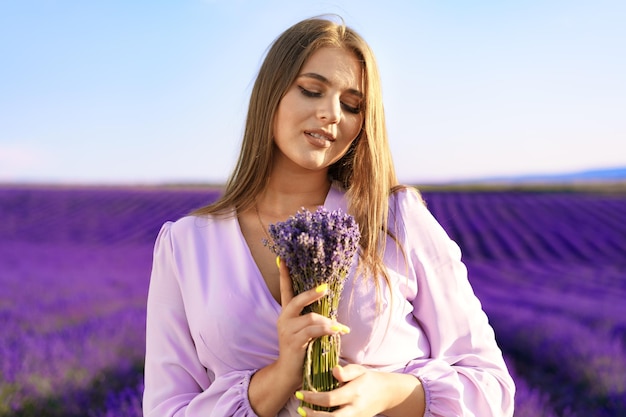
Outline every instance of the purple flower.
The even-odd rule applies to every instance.
[[[323,207],[320,207],[313,213],[303,208],[285,221],[270,225],[269,230],[270,241],[264,243],[285,262],[289,270],[296,295],[324,283],[329,284],[328,300],[330,304],[330,311],[321,311],[314,303],[308,311],[314,311],[332,318],[336,317],[338,300],[346,277],[354,261],[354,257],[358,249],[360,234],[358,226],[352,216],[339,210],[330,211]]]
[[[314,312],[336,320],[339,301],[346,277],[354,261],[360,237],[359,229],[353,217],[339,210],[330,211],[320,206],[314,214],[304,208],[286,221],[270,225],[269,230],[270,241],[264,243],[286,263],[290,273],[295,295],[326,282],[329,289],[323,297],[305,308],[302,313]],[[307,353],[303,367],[303,390],[328,391],[338,387],[339,383],[332,374],[332,369],[339,363],[340,349],[340,341],[338,333],[313,339],[307,347]],[[316,410],[332,411],[332,409],[302,402],[302,404]]]

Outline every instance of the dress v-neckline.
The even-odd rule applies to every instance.
[[[260,268],[255,259],[243,233],[237,215],[233,217],[241,243],[245,248],[248,258],[248,262],[252,264],[255,274],[254,278],[263,289],[263,292],[277,312],[278,315],[282,308],[281,304],[275,299],[270,290],[264,277],[261,272]],[[322,206],[330,210],[334,210],[339,209],[346,210],[345,204],[342,204],[344,194],[340,189],[338,184],[333,182],[330,187],[324,202]]]
[[[235,224],[240,240],[240,242],[248,258],[247,261],[251,266],[254,271],[254,278],[258,284],[263,290],[265,296],[273,306],[278,314],[281,310],[281,305],[273,296],[267,284],[255,259],[243,233],[237,215],[232,220]]]

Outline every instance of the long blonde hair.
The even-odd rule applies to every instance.
[[[294,81],[306,60],[317,50],[324,47],[341,47],[353,53],[361,64],[364,84],[363,123],[361,131],[346,154],[329,168],[330,179],[340,182],[347,191],[350,212],[359,224],[361,233],[361,262],[374,277],[382,275],[386,278],[382,264],[382,254],[385,248],[390,194],[398,185],[387,137],[379,73],[373,53],[364,39],[342,21],[338,23],[324,18],[314,18],[301,21],[285,31],[273,42],[261,66],[251,94],[242,145],[236,166],[226,185],[224,192],[219,200],[195,211],[194,215],[221,215],[232,213],[232,209],[242,212],[252,207],[256,197],[264,188],[269,177],[274,150],[273,141],[273,122],[280,101]]]

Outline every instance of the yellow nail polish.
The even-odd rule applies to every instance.
[[[321,293],[326,291],[328,287],[328,285],[329,284],[325,283],[320,285],[314,290],[318,293]]]
[[[281,264],[280,258],[278,255],[276,258],[276,264],[279,269],[280,269],[280,262]]]
[[[335,324],[331,325],[331,330],[334,332],[340,332],[344,334],[346,334],[350,333],[351,329],[347,326],[339,323],[333,323]]]
[[[295,392],[295,396],[298,400],[302,401],[304,398],[304,396],[302,392],[298,391]]]
[[[307,413],[306,412],[302,407],[298,407],[297,410],[298,414],[303,417],[306,417]]]

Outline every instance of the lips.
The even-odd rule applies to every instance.
[[[322,130],[308,130],[304,133],[314,138],[322,140],[326,140],[331,142],[335,142],[335,138],[333,135]]]

